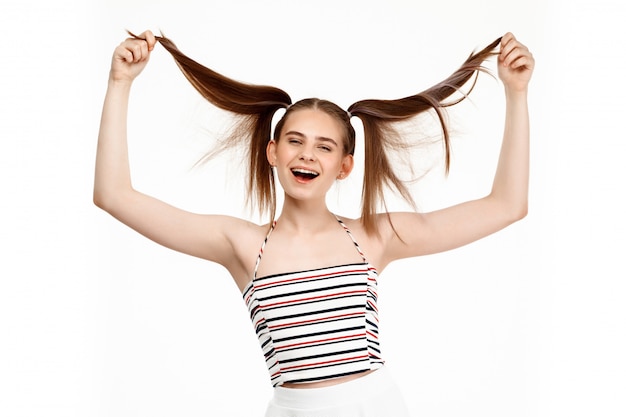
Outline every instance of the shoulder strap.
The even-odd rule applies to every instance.
[[[257,273],[258,267],[260,264],[264,249],[270,236],[276,225],[276,221],[275,219],[272,223],[270,228],[263,242],[258,255],[255,266],[254,270],[253,279],[257,278]]]
[[[344,222],[335,215],[335,217],[339,223],[344,229],[351,239],[356,249],[362,258],[365,263],[367,263],[368,262],[363,252],[358,244],[347,226]]]

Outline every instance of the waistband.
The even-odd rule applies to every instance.
[[[279,386],[275,387],[272,402],[275,406],[298,409],[305,409],[313,407],[319,407],[321,402],[327,407],[333,407],[361,401],[365,398],[370,398],[378,396],[387,391],[392,390],[397,390],[396,385],[391,376],[389,370],[384,366],[362,377],[339,384],[317,388],[286,388]]]

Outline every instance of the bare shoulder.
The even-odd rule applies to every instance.
[[[393,233],[387,214],[378,214],[376,220],[378,228],[378,233],[373,233],[366,230],[365,226],[360,218],[350,218],[338,216],[350,231],[358,245],[359,245],[368,261],[380,272],[385,268],[388,263],[385,253],[387,244]]]
[[[390,213],[378,213],[375,218],[377,232],[368,232],[360,218],[356,219],[341,218],[350,230],[372,264],[381,272],[388,264],[397,259],[420,255],[420,250],[428,251],[426,242],[428,241],[427,223],[423,214],[415,212],[392,212]]]
[[[225,216],[221,216],[222,227],[226,234],[228,243],[230,247],[226,250],[236,256],[227,256],[220,262],[229,272],[241,290],[247,284],[252,276],[257,256],[265,238],[269,230],[269,224],[260,225],[247,220],[234,217]]]

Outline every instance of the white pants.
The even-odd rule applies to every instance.
[[[265,417],[409,417],[408,411],[401,394],[385,366],[363,377],[343,383],[322,388],[298,389],[278,387],[274,388],[274,395],[268,406]]]

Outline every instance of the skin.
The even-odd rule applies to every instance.
[[[114,50],[99,132],[93,198],[96,205],[133,229],[165,247],[224,265],[241,291],[251,281],[260,246],[268,232],[268,225],[259,225],[234,217],[189,213],[135,190],[131,183],[126,130],[129,95],[132,83],[145,67],[156,44],[155,36],[149,30],[140,36],[146,40],[127,39]],[[369,261],[380,272],[394,260],[446,251],[472,242],[495,232],[524,217],[528,206],[529,149],[528,86],[534,67],[533,55],[510,32],[502,37],[498,66],[498,75],[504,86],[506,101],[505,124],[499,160],[490,193],[484,197],[428,213],[401,212],[389,214],[402,240],[392,230],[384,213],[378,216],[379,236],[368,235],[358,219],[342,218],[364,251]],[[333,182],[348,177],[353,167],[352,156],[343,154],[341,128],[336,120],[320,110],[307,109],[294,112],[286,122],[278,141],[270,141],[267,147],[268,162],[272,165],[285,192],[284,205],[276,227],[265,249],[258,276],[362,261],[352,243],[326,206],[325,197]],[[294,168],[305,169],[319,174],[313,181],[302,181],[292,174]],[[310,384],[299,384],[298,388],[331,385],[362,376],[354,376]]]

